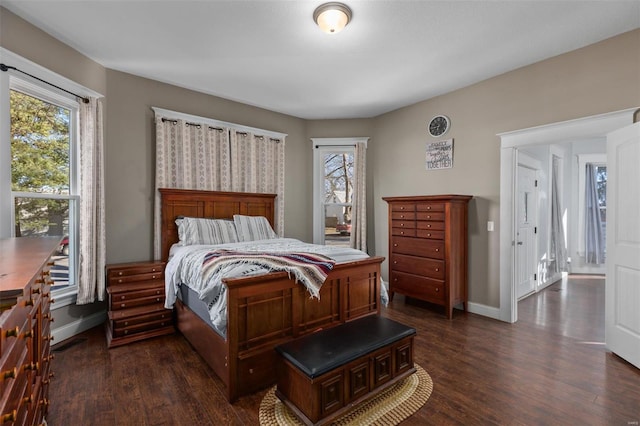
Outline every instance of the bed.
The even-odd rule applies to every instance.
[[[311,298],[305,287],[297,283],[285,272],[275,272],[254,276],[223,279],[226,289],[226,338],[216,332],[212,326],[179,298],[175,303],[176,326],[179,330],[224,383],[228,401],[233,402],[240,396],[252,393],[275,383],[276,346],[303,335],[369,315],[379,314],[381,289],[380,265],[384,257],[369,257],[364,259],[336,264],[330,272],[320,290],[319,298]],[[273,225],[275,194],[265,194],[169,189],[159,189],[161,197],[161,251],[163,260],[167,260],[172,246],[178,242],[178,230],[174,220],[180,217],[231,219],[234,215],[263,216]]]

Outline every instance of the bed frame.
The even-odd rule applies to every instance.
[[[372,257],[362,260],[336,265],[320,290],[320,300],[311,299],[305,287],[296,283],[283,271],[256,276],[223,280],[228,288],[227,339],[223,338],[178,299],[175,306],[177,328],[225,384],[229,403],[240,397],[276,383],[275,369],[276,357],[275,346],[306,334],[380,312],[380,265],[384,258]],[[159,189],[161,196],[161,239],[163,260],[167,260],[170,246],[178,240],[175,219],[179,216],[231,219],[234,214],[264,216],[273,224],[275,194],[261,194],[169,189]]]

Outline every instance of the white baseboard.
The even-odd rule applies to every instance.
[[[54,343],[59,343],[76,335],[104,323],[107,317],[106,311],[101,311],[80,319],[56,328],[52,328],[52,335]]]
[[[500,309],[498,308],[476,303],[471,302],[467,302],[467,311],[476,314],[495,319],[500,321]]]

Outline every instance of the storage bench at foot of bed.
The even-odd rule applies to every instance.
[[[413,355],[413,339],[416,333],[415,329],[380,316],[368,316],[296,339],[276,347],[279,357],[276,395],[307,425],[322,425],[334,419],[352,407],[414,372]]]

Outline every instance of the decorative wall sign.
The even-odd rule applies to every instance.
[[[450,139],[426,144],[426,169],[430,170],[453,168],[453,139]]]

